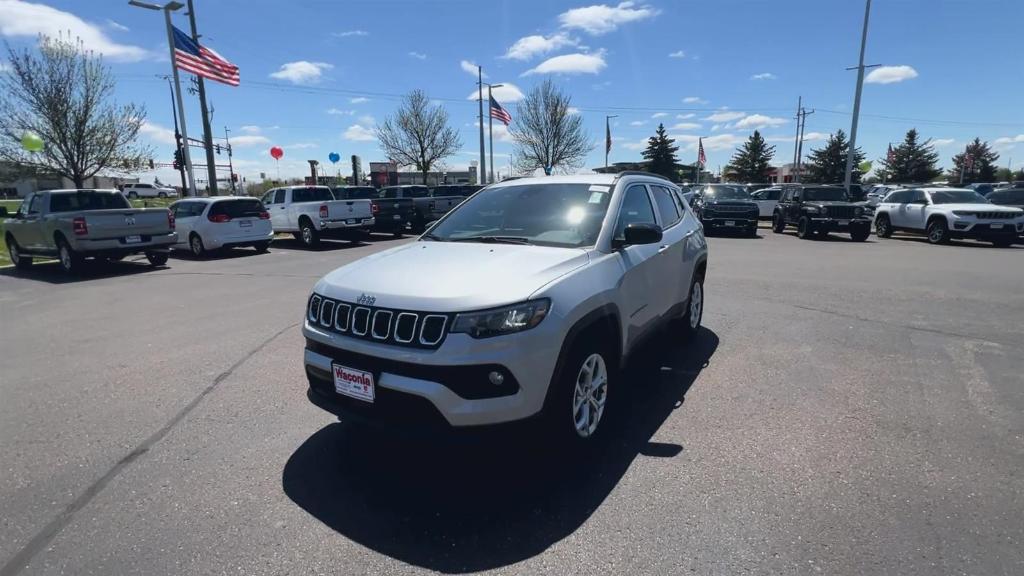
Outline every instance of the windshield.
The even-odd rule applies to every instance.
[[[257,217],[266,210],[263,204],[257,199],[240,199],[236,200],[226,200],[215,202],[210,209],[210,215],[226,215],[232,218],[247,217]]]
[[[119,193],[96,191],[79,191],[68,193],[52,193],[50,199],[50,212],[57,212],[84,211],[115,209],[126,209],[131,207],[127,200]]]
[[[379,197],[379,192],[376,188],[370,187],[348,187],[335,189],[335,194],[338,199],[374,199]]]
[[[704,197],[710,200],[747,200],[751,197],[744,188],[737,186],[707,186],[703,192]]]
[[[611,195],[609,187],[601,186],[602,190],[592,189],[591,184],[537,184],[491,188],[481,192],[464,203],[436,226],[427,237],[432,240],[449,241],[499,241],[512,238],[518,242],[557,247],[580,247],[593,245],[598,237]]]
[[[842,188],[823,187],[819,188],[803,188],[803,201],[846,201],[847,197],[846,193]]]
[[[974,191],[962,190],[954,190],[952,191],[944,191],[932,192],[930,196],[933,204],[957,204],[961,203],[970,204],[989,204],[990,202],[983,196]]]
[[[335,199],[329,188],[323,187],[310,187],[308,188],[297,188],[293,190],[292,199],[292,203],[313,202],[318,202],[331,201]]]

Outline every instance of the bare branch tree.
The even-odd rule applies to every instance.
[[[517,105],[517,118],[509,130],[517,145],[512,159],[517,172],[530,174],[539,168],[547,172],[557,171],[565,173],[570,172],[582,166],[588,153],[595,147],[583,128],[581,116],[570,112],[571,97],[559,90],[549,78],[533,89],[525,99]]]
[[[29,49],[19,52],[6,44],[10,70],[0,76],[0,159],[30,168],[59,174],[72,180],[76,187],[82,187],[85,180],[100,172],[123,173],[140,169],[153,156],[150,148],[136,145],[136,138],[145,119],[145,108],[130,104],[120,107],[112,99],[115,84],[113,76],[98,56],[85,50],[82,41],[63,37],[53,38],[41,36],[38,54]],[[44,150],[33,154],[23,149],[21,139],[29,131],[38,134],[44,141]]]
[[[442,106],[432,104],[426,94],[419,90],[414,90],[405,97],[401,106],[393,117],[388,117],[382,125],[378,125],[375,130],[381,146],[388,158],[400,166],[411,166],[423,174],[423,183],[427,184],[427,176],[433,166],[445,158],[456,154],[462,145],[461,138],[456,130],[448,126],[448,114]]]

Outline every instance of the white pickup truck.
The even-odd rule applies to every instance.
[[[365,199],[337,200],[328,186],[289,186],[269,190],[261,199],[270,214],[274,232],[290,232],[308,248],[318,247],[321,236],[346,237],[355,240],[362,235],[351,233],[368,231],[375,223],[371,200]]]

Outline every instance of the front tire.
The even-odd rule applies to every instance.
[[[138,198],[138,194],[135,192],[133,191],[128,193],[128,198],[131,199],[136,199]]]
[[[949,242],[948,224],[942,219],[935,219],[928,223],[926,231],[928,240],[932,244],[944,244]]]
[[[780,212],[776,212],[773,215],[772,223],[773,221],[772,229],[774,233],[784,233],[786,226],[785,220]]]
[[[691,283],[688,299],[685,312],[681,319],[681,331],[684,339],[688,339],[693,338],[700,329],[702,319],[705,300],[704,296],[703,283],[704,279],[702,274],[695,277]]]
[[[875,224],[876,230],[876,235],[881,238],[890,238],[893,233],[891,222],[888,215],[882,214],[877,216]]]
[[[17,270],[25,270],[31,267],[33,263],[33,258],[31,257],[20,255],[17,244],[12,236],[8,236],[6,240],[10,259]]]
[[[815,236],[815,231],[812,223],[809,217],[803,216],[798,220],[797,234],[800,239],[811,239]]]
[[[199,258],[205,254],[206,250],[203,242],[200,236],[196,233],[192,233],[189,238],[189,245],[190,251],[194,257]]]
[[[166,199],[167,198],[167,194],[163,192],[159,192],[158,194],[158,198],[162,199]]]
[[[858,242],[862,242],[866,241],[870,234],[870,228],[868,225],[851,228],[850,232],[850,236],[853,241]]]
[[[254,247],[257,253],[268,253],[271,242],[266,240],[265,242],[261,242],[254,245]]]
[[[607,427],[609,392],[614,366],[609,346],[594,334],[584,334],[574,344],[559,374],[553,382],[554,388],[544,416],[553,439],[566,448],[577,450],[593,445],[601,440]]]

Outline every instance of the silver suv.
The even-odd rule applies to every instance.
[[[600,433],[602,420],[624,383],[618,372],[641,341],[674,319],[683,337],[699,330],[705,297],[703,289],[708,249],[701,225],[675,185],[655,175],[634,172],[615,175],[586,175],[517,179],[483,188],[435,224],[417,241],[372,255],[330,272],[316,284],[306,306],[304,360],[311,402],[334,414],[404,427],[468,427],[503,423],[537,417],[555,435],[572,443],[587,443]]]

